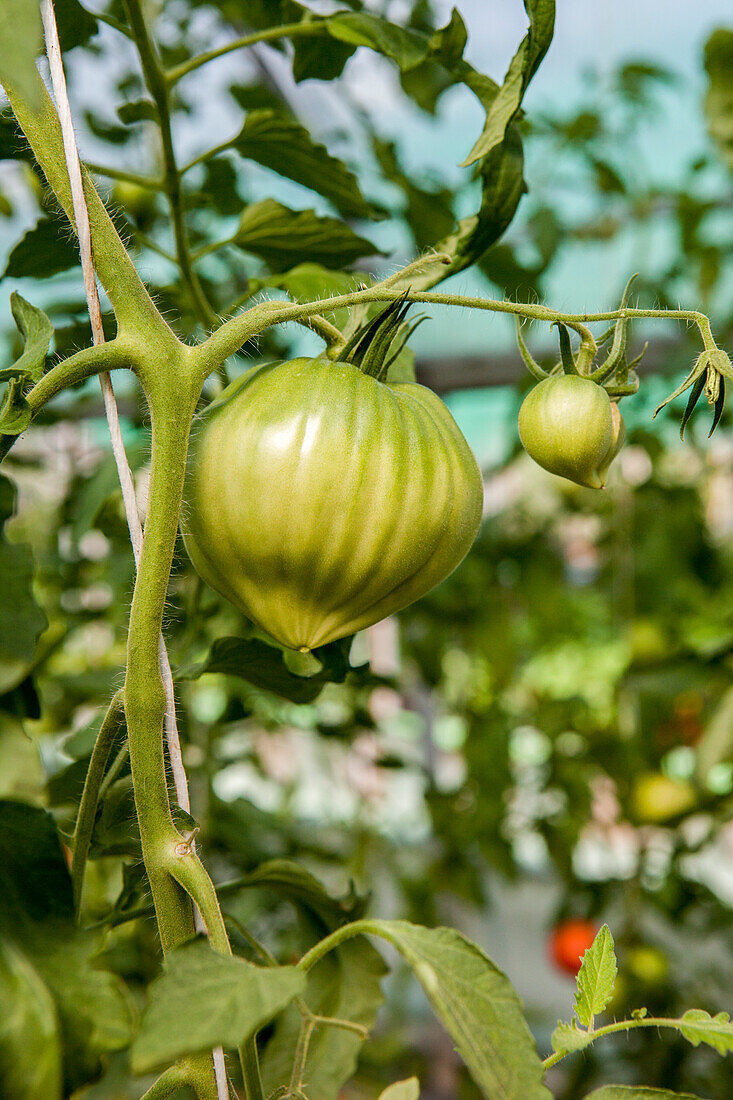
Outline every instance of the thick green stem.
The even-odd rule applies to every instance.
[[[167,1069],[144,1094],[141,1100],[165,1100],[187,1083],[187,1076],[183,1066],[178,1065]]]
[[[171,875],[187,892],[197,905],[205,925],[211,945],[219,953],[231,955],[232,951],[215,888],[212,882],[190,842],[184,841],[175,846],[167,865]],[[243,1043],[239,1051],[240,1061],[245,1087],[245,1100],[265,1100],[259,1066],[256,1033]]]
[[[256,1036],[252,1036],[242,1046],[239,1051],[241,1065],[245,1087],[246,1100],[265,1100],[260,1070],[258,1052],[256,1042]]]
[[[215,327],[218,319],[206,297],[197,275],[192,265],[185,225],[180,173],[176,161],[172,135],[169,94],[165,73],[155,46],[146,25],[140,0],[125,0],[129,20],[138,48],[146,84],[156,106],[160,128],[164,170],[163,183],[169,202],[176,246],[177,261],[199,319],[206,327]]]
[[[40,379],[26,397],[33,413],[37,411],[63,390],[101,373],[123,368],[134,369],[140,358],[141,347],[136,343],[119,337],[111,341],[84,349],[58,363]]]
[[[65,389],[102,372],[125,368],[134,369],[138,359],[138,348],[135,342],[118,337],[113,341],[82,350],[57,364],[43,376],[28,394],[26,399],[34,415],[54,397]],[[0,462],[5,457],[19,436],[0,434]]]
[[[372,921],[366,919],[353,922],[342,926],[326,937],[313,947],[296,963],[299,968],[307,972],[328,953],[347,940],[363,934],[371,934],[384,937],[384,931]]]
[[[169,799],[163,744],[166,698],[160,669],[159,640],[181,505],[189,431],[199,391],[190,381],[190,365],[185,356],[180,353],[176,362],[151,362],[142,379],[149,401],[152,426],[152,456],[149,507],[132,603],[128,637],[128,658],[124,692],[131,768],[143,857],[151,889],[164,953],[194,934],[193,911],[186,893],[169,874],[168,863],[177,845],[184,841],[174,825]],[[195,1088],[200,1100],[215,1100],[217,1093],[213,1064],[209,1054],[189,1060],[187,1079]]]
[[[118,691],[113,697],[98,734],[91,757],[76,821],[72,847],[71,877],[75,909],[78,915],[82,895],[84,872],[92,834],[101,787],[112,746],[124,718],[124,699],[122,691]]]
[[[89,210],[95,271],[111,303],[121,329],[139,333],[160,343],[175,345],[178,341],[153,303],[132,262],[90,178],[85,174],[85,196]],[[5,84],[5,89],[19,124],[28,141],[39,164],[71,223],[75,227],[71,192],[59,120],[49,94],[38,76],[40,108],[31,107],[13,88]]]
[[[182,388],[175,394],[149,394],[152,425],[151,507],[145,525],[142,549],[132,603],[128,637],[128,654],[125,697],[130,758],[145,863],[150,879],[164,951],[193,933],[192,912],[183,892],[166,871],[167,854],[181,839],[171,816],[163,748],[163,725],[166,703],[159,662],[159,638],[177,530],[184,476],[187,444],[195,402]]]

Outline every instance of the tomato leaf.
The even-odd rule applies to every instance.
[[[67,222],[56,216],[41,218],[11,250],[3,276],[16,278],[31,277],[45,278],[75,266],[79,261],[79,254],[76,240]]]
[[[383,1002],[381,984],[386,968],[378,952],[367,941],[356,939],[347,942],[331,953],[309,973],[304,997],[311,1010],[319,1015],[346,1019],[370,1029]],[[309,1049],[305,1075],[311,1095],[319,1100],[338,1100],[343,1086],[354,1074],[363,1040],[358,1034],[333,1027],[320,1027],[313,1035]],[[266,1048],[262,1062],[263,1080],[267,1096],[289,1081],[302,1023],[302,1016],[292,1005],[278,1021],[272,1038]],[[304,915],[301,919],[317,940],[323,933],[323,924]]]
[[[612,936],[608,926],[604,924],[597,934],[590,948],[585,951],[577,977],[577,988],[575,1002],[575,1012],[580,1023],[587,1027],[591,1026],[595,1015],[602,1013],[612,998],[618,970]]]
[[[340,160],[329,154],[325,146],[313,139],[305,127],[279,110],[264,109],[250,111],[240,132],[232,144],[241,155],[317,192],[330,201],[346,217],[373,218],[378,212],[362,195],[356,175]]]
[[[526,187],[523,176],[523,152],[518,130],[511,126],[503,143],[494,148],[481,164],[482,200],[477,213],[458,222],[454,230],[434,244],[435,251],[452,256],[450,265],[439,262],[429,264],[407,280],[412,288],[418,290],[428,289],[449,276],[465,269],[478,260],[503,233],[511,222]],[[396,287],[402,289],[403,283],[397,283]]]
[[[132,1020],[130,1005],[121,980],[92,964],[98,944],[95,936],[76,931],[70,879],[52,816],[45,810],[19,802],[0,802],[0,932],[3,942],[11,943],[22,953],[52,998],[64,1038],[66,1076],[73,1065],[72,1089],[97,1072],[101,1053],[120,1049],[129,1044]]]
[[[585,1100],[701,1100],[697,1096],[687,1093],[678,1093],[670,1090],[622,1085],[606,1085],[586,1096]]]
[[[0,52],[0,83],[11,89],[16,89],[34,108],[40,105],[40,83],[35,66],[35,58],[41,47],[42,31],[39,5],[27,0],[2,0],[0,7],[0,41],[2,45]]]
[[[242,887],[259,888],[270,890],[312,913],[330,930],[344,923],[358,919],[363,915],[368,899],[355,893],[353,888],[343,897],[333,897],[317,878],[300,865],[291,861],[276,859],[261,864],[241,880]]]
[[[378,1100],[419,1100],[420,1091],[419,1082],[415,1076],[411,1078],[392,1084],[380,1093]]]
[[[366,12],[338,13],[326,19],[327,31],[336,39],[353,46],[366,46],[388,57],[397,63],[401,70],[409,70],[425,59],[429,48],[429,38],[407,27],[403,27]]]
[[[46,358],[53,333],[53,327],[47,315],[41,310],[33,306],[14,291],[10,299],[13,316],[24,343],[24,350],[21,356],[12,366],[0,369],[0,383],[15,378],[36,383],[42,376]]]
[[[235,1048],[263,1026],[305,989],[305,975],[294,966],[274,967],[258,967],[240,958],[220,955],[213,951],[206,940],[198,939],[168,953],[162,975],[150,987],[148,1004],[142,1017],[140,1031],[132,1047],[131,1060],[134,1073],[144,1073],[169,1063],[181,1056],[196,1053],[218,1045]]]
[[[65,52],[77,46],[86,44],[99,30],[98,21],[92,13],[82,6],[79,0],[54,0],[54,8],[61,50]]]
[[[15,510],[15,488],[6,477],[0,475],[0,574],[2,581],[0,588],[0,619],[4,626],[0,634],[0,692],[6,692],[18,686],[26,677],[33,661],[38,638],[47,626],[46,616],[35,600],[33,589],[34,564],[31,548],[25,543],[8,542],[3,533],[3,527]]]
[[[525,8],[529,17],[528,31],[512,60],[501,88],[489,107],[483,131],[463,164],[467,167],[482,158],[503,141],[508,127],[515,117],[529,83],[546,53],[552,40],[554,28],[555,10],[554,0],[525,0]]]
[[[294,211],[270,198],[246,207],[233,241],[245,251],[263,257],[274,271],[283,271],[304,260],[335,268],[348,265],[363,256],[381,254],[371,242],[357,235],[344,223],[334,218],[318,216],[313,209]]]
[[[218,639],[213,643],[208,657],[203,663],[178,673],[177,679],[197,679],[206,673],[221,673],[240,677],[256,687],[300,704],[312,702],[320,694],[325,682],[332,682],[335,678],[325,666],[323,671],[312,676],[300,676],[288,669],[282,650],[257,639],[246,639],[232,637]]]
[[[12,436],[21,434],[29,426],[32,416],[32,411],[23,394],[22,385],[18,379],[12,378],[9,382],[0,409],[0,434]]]
[[[705,111],[710,136],[718,146],[732,171],[733,168],[733,30],[721,26],[711,34],[705,46],[704,61],[709,83],[708,89],[705,99]]]
[[[295,37],[293,41],[293,55],[292,66],[293,78],[298,83],[306,79],[332,80],[340,76],[348,60],[354,53],[357,47],[350,43],[339,41],[329,35],[324,21],[323,34],[303,37]]]
[[[2,1094],[5,1100],[62,1100],[62,1065],[59,1023],[54,1003],[47,987],[22,951],[11,943],[0,941],[0,997],[6,1006],[12,1006],[12,1010],[5,1014],[0,1034],[0,1075],[2,1079]]]
[[[0,160],[14,159],[28,161],[33,161],[33,156],[12,112],[8,107],[0,112]]]
[[[448,1031],[474,1079],[487,1097],[501,1096],[506,1100],[549,1100],[551,1094],[543,1083],[544,1070],[523,1014],[520,1000],[509,981],[481,949],[456,930],[445,928],[429,929],[400,920],[370,922],[374,931],[393,945],[411,966],[435,1011]]]
[[[157,117],[157,109],[153,101],[147,98],[142,98],[137,100],[125,103],[119,106],[116,113],[123,124],[128,125],[144,121],[156,121]]]
[[[593,1034],[579,1029],[575,1022],[569,1023],[558,1020],[558,1024],[554,1030],[551,1038],[552,1048],[555,1053],[564,1054],[575,1052],[583,1049],[593,1041]]]
[[[681,1033],[692,1045],[697,1046],[703,1043],[712,1047],[722,1055],[733,1049],[733,1026],[728,1013],[720,1012],[713,1017],[707,1011],[700,1009],[690,1009],[681,1016],[679,1029]]]

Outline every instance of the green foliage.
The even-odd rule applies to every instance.
[[[11,295],[11,311],[25,346],[22,354],[13,366],[0,369],[0,381],[7,381],[13,377],[25,382],[37,382],[41,377],[53,332],[53,326],[44,312],[33,306],[16,293]]]
[[[508,127],[517,113],[528,85],[549,47],[554,32],[555,7],[554,0],[525,0],[525,7],[530,19],[529,29],[510,65],[502,86],[489,106],[484,129],[464,164],[471,164],[488,154],[503,141]]]
[[[0,705],[2,706],[2,694],[21,684],[31,667],[38,638],[47,625],[46,616],[35,600],[32,586],[34,567],[32,549],[26,544],[9,542],[4,531],[0,535],[0,572],[3,578],[0,601],[3,629],[0,639]],[[3,475],[0,479],[0,524],[3,529],[14,511],[15,503],[15,490],[10,481]]]
[[[59,216],[41,218],[32,229],[28,230],[11,252],[2,277],[24,278],[33,277],[42,278],[65,271],[79,263],[78,247],[68,228]]]
[[[607,1085],[587,1095],[586,1100],[700,1100],[689,1093],[674,1092],[667,1089],[645,1088],[621,1085]]]
[[[332,203],[340,213],[347,217],[368,218],[374,214],[374,208],[362,195],[356,175],[337,158],[330,155],[324,145],[314,141],[306,128],[280,111],[264,109],[249,111],[242,129],[232,143],[232,147],[243,156],[317,192]],[[310,253],[310,249],[304,248],[304,252]]]
[[[135,1072],[142,1073],[173,1062],[182,1055],[191,1054],[219,1045],[236,1048],[284,1008],[305,987],[305,976],[293,967],[257,967],[241,959],[216,954],[205,941],[193,941],[171,952],[166,959],[164,974],[151,985],[148,1005],[142,1017],[139,1031],[132,1048],[132,1064]]]
[[[345,1089],[383,1100],[414,1100],[440,1069],[451,1096],[547,1097],[541,1064],[510,981],[461,933],[389,921],[378,926],[413,969],[476,1083],[448,1056],[396,973],[382,991],[385,963],[363,938],[343,943],[312,969],[304,987],[292,963],[324,936],[370,911],[398,911],[424,923],[481,920],[500,876],[551,885],[561,910],[612,918],[620,966],[613,1014],[642,1003],[680,1023],[663,1038],[641,1025],[617,1045],[605,1038],[555,1072],[564,1096],[574,1100],[608,1076],[649,1079],[660,1087],[603,1086],[595,1100],[726,1095],[730,1070],[711,1056],[731,1048],[729,906],[696,868],[730,818],[732,564],[713,517],[726,470],[717,456],[701,469],[694,423],[684,452],[631,423],[631,480],[619,479],[600,502],[538,480],[517,460],[486,499],[503,498],[461,571],[400,618],[401,666],[389,679],[370,674],[359,639],[301,659],[254,636],[251,624],[198,582],[178,544],[163,622],[176,675],[177,709],[202,849],[214,872],[237,957],[216,956],[200,941],[173,950],[161,977],[126,744],[118,738],[95,820],[81,918],[77,931],[59,838],[69,843],[101,711],[122,681],[133,568],[113,462],[100,448],[94,391],[83,389],[44,409],[9,464],[22,489],[23,509],[0,544],[0,794],[0,997],[9,1008],[0,1024],[0,1090],[12,1100],[83,1096],[135,1100],[144,1089],[127,1062],[136,1023],[126,988],[145,1009],[132,1051],[133,1068],[148,1068],[257,1030],[266,1091],[287,1087],[300,1058],[305,1095],[335,1100]],[[456,9],[443,28],[422,0],[390,18],[355,2],[326,17],[294,2],[218,1],[210,27],[188,3],[166,14],[161,58],[172,67],[243,33],[296,23],[292,36],[270,40],[297,80],[336,80],[359,48],[390,61],[413,109],[436,115],[446,89],[479,97],[487,125],[470,155],[476,177],[455,185],[437,162],[431,175],[408,171],[389,124],[353,110],[342,134],[327,123],[311,136],[297,96],[270,79],[229,88],[246,117],[227,150],[205,148],[182,175],[180,204],[159,188],[158,107],[114,37],[128,12],[113,0],[109,28],[74,0],[55,0],[62,46],[120,67],[116,103],[91,103],[84,119],[108,165],[131,164],[153,182],[114,188],[108,198],[168,320],[189,343],[264,290],[302,301],[343,292],[369,281],[390,238],[449,254],[404,280],[423,290],[475,263],[511,299],[539,297],[545,276],[580,244],[615,237],[638,224],[671,230],[675,247],[640,279],[639,299],[722,301],[727,243],[714,220],[727,201],[704,164],[664,187],[646,173],[639,149],[658,88],[672,88],[670,73],[641,59],[588,86],[587,101],[566,112],[522,114],[522,97],[551,40],[553,5],[527,2],[529,29],[500,87],[464,61],[467,29]],[[0,159],[16,160],[15,177],[40,217],[10,253],[6,276],[40,279],[78,268],[77,248],[8,111],[0,113]],[[607,1007],[616,972],[611,933],[605,925],[580,970],[574,1023],[559,1023],[551,1038],[557,1054],[590,1048],[589,1025]],[[9,431],[27,428],[25,389],[44,373],[53,330],[46,315],[15,296],[12,309],[25,346],[13,365],[0,368]],[[695,811],[645,830],[633,826],[634,776],[681,772],[695,783]],[[718,30],[706,47],[708,128],[723,156],[730,160],[729,31]],[[69,274],[43,290],[60,357],[90,340],[78,276]],[[0,13],[0,78],[21,86],[39,42],[31,4],[16,20],[12,4]],[[123,430],[136,477],[145,484],[150,422],[136,392],[122,384]],[[627,962],[641,941],[674,960],[667,977],[646,986]],[[292,334],[278,329],[246,343],[242,353],[260,360],[287,355]],[[312,190],[340,216],[290,208],[282,177]],[[196,104],[196,68],[179,86],[172,68],[172,124]],[[508,231],[525,191],[523,141],[544,164],[514,229]],[[548,1046],[552,1020],[530,988],[528,1014],[540,1046]],[[169,262],[177,215],[208,312],[178,254]],[[591,874],[582,860],[589,839],[608,844],[608,861]],[[347,334],[370,314],[368,308],[327,316]],[[557,202],[568,176],[583,186],[583,204]],[[0,478],[0,521],[14,514],[14,489]],[[620,837],[636,845],[631,863],[612,862]],[[389,215],[374,244],[363,224]],[[708,943],[718,951],[711,962],[696,954]],[[394,365],[409,378],[411,352]]]
[[[710,136],[719,146],[732,171],[733,169],[733,79],[731,75],[733,68],[733,29],[719,28],[709,38],[705,47],[705,66],[709,82],[709,86],[705,101],[705,106]]]
[[[711,1046],[723,1055],[733,1049],[733,1024],[731,1024],[729,1014],[724,1012],[717,1013],[714,1017],[704,1010],[690,1009],[682,1017],[680,1028],[682,1035],[695,1046],[704,1043]]]
[[[377,1013],[384,1002],[380,984],[386,969],[380,955],[367,943],[357,940],[345,943],[309,973],[304,998],[308,1009],[319,1016],[347,1021],[359,1025],[368,1032],[374,1025]],[[345,1083],[353,1077],[364,1041],[361,1035],[338,1027],[321,1024],[316,1029],[309,1043],[302,1076],[316,1095],[326,1100],[337,1100]],[[268,1093],[289,1082],[303,1029],[303,1019],[300,1011],[293,1006],[279,1018],[262,1060],[263,1083]],[[306,913],[302,918],[306,926],[315,934],[323,930],[323,924]]]
[[[35,57],[40,48],[41,40],[41,28],[40,9],[34,4],[30,4],[23,0],[5,0],[0,11],[0,38],[4,44],[0,61],[0,83],[15,87],[31,102],[35,104],[39,102],[39,87],[35,66]]]
[[[0,803],[0,941],[3,946],[2,983],[16,987],[20,996],[14,1016],[7,1018],[1,1041],[2,1056],[12,1068],[17,1095],[40,1095],[41,1084],[58,1089],[61,1063],[66,1087],[73,1089],[98,1071],[100,1055],[126,1047],[131,1039],[132,1014],[130,1001],[119,978],[93,965],[99,945],[95,935],[75,931],[71,885],[52,817],[45,811],[19,802]],[[48,1040],[43,1058],[37,1062],[28,1058],[29,1029],[37,1025]],[[21,1091],[36,1088],[35,1094]],[[37,1033],[30,1037],[31,1045],[36,1039]]]
[[[591,947],[585,952],[577,979],[577,989],[575,1001],[575,1012],[579,1023],[586,1027],[593,1027],[593,1017],[603,1012],[612,998],[618,970],[615,954],[613,938],[607,925],[604,925],[598,933]]]
[[[62,52],[66,52],[77,46],[87,45],[90,39],[97,34],[99,27],[98,22],[94,15],[77,0],[54,0],[54,7],[60,44]]]
[[[486,1097],[502,1095],[509,1100],[544,1100],[551,1095],[542,1082],[544,1072],[522,1012],[521,1002],[506,977],[477,946],[460,933],[448,928],[427,929],[404,921],[369,921],[370,928],[393,945],[407,961],[421,984],[433,1008],[446,1028],[474,1078]]]
[[[2,1075],[4,1095],[10,1100],[60,1100],[62,1093],[62,1073],[61,1048],[58,1019],[53,999],[42,979],[22,952],[11,943],[0,942],[0,994],[5,1005],[9,1007],[0,1026],[0,1071]]]
[[[275,272],[286,271],[306,255],[311,262],[335,268],[349,265],[361,257],[375,254],[378,250],[367,240],[334,218],[319,216],[312,210],[295,211],[272,199],[266,199],[245,208],[232,241],[243,250],[262,257]]]
[[[555,1053],[563,1055],[583,1050],[593,1042],[593,1035],[587,1031],[580,1029],[574,1021],[570,1023],[559,1021],[552,1034],[551,1041],[552,1048]]]
[[[397,1082],[387,1087],[380,1095],[379,1100],[419,1100],[419,1083],[417,1079],[413,1077],[404,1081]]]

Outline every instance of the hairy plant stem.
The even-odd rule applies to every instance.
[[[672,1018],[662,1018],[644,1017],[623,1020],[595,1029],[588,1033],[589,1043],[608,1035],[644,1027],[669,1028],[680,1031],[681,1020]],[[575,1053],[572,1051],[560,1053],[554,1053],[543,1060],[543,1068],[548,1069],[555,1065],[570,1054]]]
[[[297,963],[298,968],[307,972],[328,953],[347,940],[363,934],[371,934],[385,938],[384,930],[380,928],[378,924],[368,919],[362,919],[342,926],[323,939],[307,952]]]
[[[124,690],[130,760],[144,863],[150,884],[164,953],[194,935],[193,911],[188,896],[171,875],[167,865],[177,845],[184,841],[172,820],[163,745],[166,698],[160,667],[159,638],[177,531],[190,427],[199,391],[191,382],[189,365],[181,353],[177,363],[152,360],[141,379],[148,398],[152,428],[150,499],[155,504],[148,509],[129,623],[127,669]],[[211,1055],[201,1055],[189,1060],[187,1079],[201,1100],[216,1100],[217,1088]],[[173,376],[177,385],[169,384]]]
[[[135,343],[118,338],[105,344],[84,349],[57,364],[46,373],[25,397],[33,415],[60,392],[93,376],[116,369],[133,368],[137,361],[137,348]],[[0,462],[5,457],[19,437],[15,435],[0,434]]]
[[[398,285],[390,286],[378,283],[371,287],[313,302],[288,304],[272,300],[258,304],[222,324],[198,349],[199,361],[207,376],[225,359],[236,352],[253,331],[260,332],[274,324],[293,322],[305,322],[307,318],[347,307],[370,302],[391,302],[402,293],[409,302],[463,307],[508,314],[554,323],[561,322],[584,334],[585,326],[590,323],[617,319],[623,316],[628,319],[655,318],[693,323],[698,327],[704,347],[709,350],[717,349],[708,318],[702,313],[692,310],[660,310],[626,308],[595,313],[570,314],[558,312],[544,305],[503,301],[478,297],[426,291],[400,290]]]
[[[92,174],[124,182],[131,183],[147,190],[165,191],[164,180],[109,166],[100,165],[86,160],[83,165]]]
[[[317,22],[303,22],[269,28],[240,37],[220,47],[206,51],[169,70],[166,75],[168,86],[172,86],[189,73],[212,61],[232,51],[251,46],[261,42],[273,41],[288,38],[323,33]]]
[[[185,1067],[181,1065],[176,1065],[165,1071],[144,1094],[141,1100],[165,1100],[187,1083],[187,1078]]]
[[[72,845],[72,859],[70,871],[75,910],[78,916],[82,893],[84,872],[103,780],[112,745],[124,719],[124,699],[122,691],[118,691],[112,699],[96,739],[88,768],[83,791],[77,815]]]
[[[92,234],[95,270],[114,310],[120,329],[132,334],[144,334],[147,340],[155,339],[159,344],[169,344],[177,339],[152,301],[133,264],[90,178],[85,173],[84,186]],[[31,107],[6,81],[5,90],[19,124],[33,151],[35,157],[71,224],[75,228],[72,197],[59,120],[51,99],[39,75],[38,80],[38,96],[40,108]]]
[[[185,840],[175,846],[167,864],[170,875],[182,886],[196,903],[202,916],[211,946],[220,953],[228,956],[232,953],[224,919],[219,903],[216,890],[208,874],[193,850],[190,841]],[[242,1044],[239,1051],[241,1068],[245,1085],[246,1100],[264,1100],[255,1033]]]
[[[180,174],[176,160],[171,126],[169,90],[164,70],[155,46],[147,28],[140,0],[125,0],[125,5],[133,34],[138,48],[146,84],[156,106],[160,130],[164,170],[163,187],[168,197],[175,240],[177,261],[197,316],[204,326],[211,328],[216,326],[218,319],[205,294],[192,264],[185,226]]]

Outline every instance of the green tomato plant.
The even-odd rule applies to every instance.
[[[55,397],[97,375],[130,370],[144,393],[152,430],[150,485],[128,626],[124,685],[113,697],[94,743],[74,831],[69,882],[57,851],[47,861],[71,909],[60,907],[59,922],[78,912],[95,818],[113,772],[112,750],[124,725],[142,855],[165,965],[149,996],[129,1057],[134,1073],[161,1072],[145,1096],[157,1100],[188,1086],[200,1100],[228,1095],[220,1048],[239,1052],[238,1076],[247,1099],[333,1097],[309,1059],[315,1032],[345,1033],[358,1047],[372,1023],[320,1009],[315,977],[344,945],[363,936],[385,940],[409,964],[483,1095],[530,1100],[551,1096],[544,1077],[558,1061],[617,1031],[666,1026],[722,1052],[733,1047],[733,1028],[726,1017],[692,1009],[679,1019],[650,1018],[641,1009],[630,1019],[596,1028],[595,1020],[612,998],[616,967],[611,933],[603,927],[580,966],[574,1021],[558,1024],[549,1057],[539,1058],[519,1000],[506,977],[479,948],[455,930],[373,919],[340,920],[295,961],[283,966],[245,930],[263,965],[234,956],[218,893],[196,846],[197,825],[170,789],[165,733],[170,721],[167,660],[161,640],[178,528],[201,577],[242,611],[292,661],[311,652],[327,672],[331,644],[415,601],[459,565],[477,534],[481,510],[480,474],[468,446],[447,410],[432,392],[388,374],[407,337],[404,307],[418,303],[502,313],[559,327],[561,361],[548,373],[534,361],[519,333],[519,352],[538,383],[523,405],[519,430],[527,450],[545,469],[597,488],[624,440],[618,402],[638,389],[638,377],[626,357],[628,325],[635,318],[676,320],[697,328],[703,350],[685,382],[668,400],[691,389],[682,429],[704,390],[718,424],[732,367],[702,310],[633,308],[626,291],[618,309],[569,315],[546,305],[455,294],[431,288],[480,259],[510,223],[523,189],[518,115],[522,98],[551,41],[555,11],[551,0],[525,0],[530,27],[500,87],[463,59],[466,30],[456,10],[447,27],[404,26],[358,9],[321,16],[299,4],[252,5],[252,29],[225,46],[165,60],[139,0],[127,0],[103,18],[135,45],[146,92],[126,113],[156,122],[163,168],[159,179],[117,172],[120,181],[165,197],[186,306],[177,326],[150,296],[87,169],[82,176],[94,270],[110,304],[114,333],[44,369],[54,327],[44,313],[15,294],[12,309],[25,349],[1,375],[7,387],[0,417],[2,455]],[[245,207],[232,238],[191,246],[181,177],[199,162],[213,163],[217,148],[181,169],[177,161],[171,126],[177,84],[220,56],[263,42],[291,43],[300,76],[336,75],[359,46],[381,52],[398,66],[403,80],[466,85],[486,110],[486,124],[464,164],[474,166],[483,188],[478,212],[449,228],[433,248],[393,274],[310,300],[236,300],[224,310],[196,264],[232,244],[268,260],[276,276],[296,238],[310,257],[345,265],[366,254],[370,245],[342,222],[266,200]],[[85,236],[60,116],[34,65],[40,27],[33,4],[9,0],[0,18],[7,47],[0,62],[0,79],[34,162],[71,226]],[[296,121],[254,105],[236,142],[243,151],[267,147],[266,163],[288,176],[290,149],[299,148],[304,175],[346,216],[360,216],[367,206],[350,172],[329,161]],[[240,350],[290,322],[306,326],[326,344],[319,357],[270,363],[241,375],[202,410],[204,391]],[[41,887],[17,837],[53,848],[53,825],[42,810],[28,815],[6,803],[5,856],[23,887],[19,904],[27,926],[34,927]],[[5,937],[3,974],[9,990],[27,980],[17,940]],[[86,10],[69,1],[57,5],[64,33],[78,35]],[[414,1078],[388,1087],[383,1100],[418,1096]],[[59,1094],[59,1068],[44,1068],[46,1095]],[[339,955],[358,972],[367,952]],[[588,326],[612,322],[600,338]],[[313,890],[304,871],[297,888]],[[258,1036],[276,1020],[268,1042]]]

